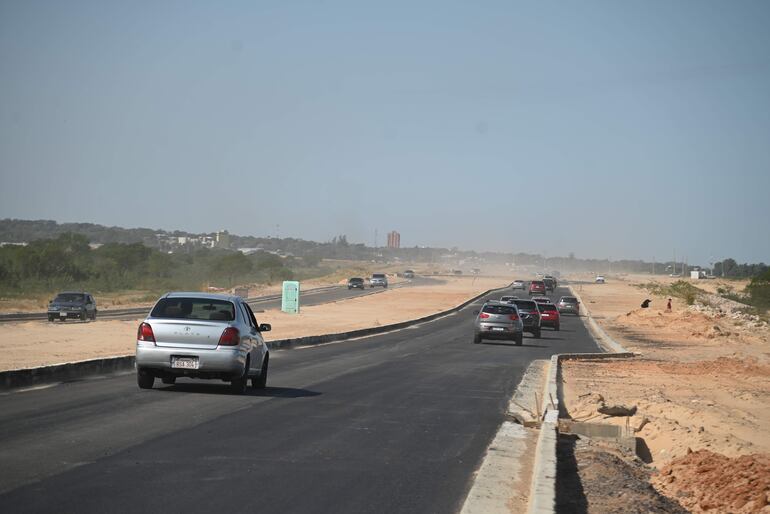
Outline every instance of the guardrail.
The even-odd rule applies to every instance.
[[[32,386],[43,383],[70,380],[87,376],[128,370],[135,368],[135,357],[132,355],[97,359],[39,367],[4,371],[0,372],[0,389],[7,389]],[[422,323],[428,322],[459,311],[483,297],[498,291],[505,290],[507,287],[490,289],[452,308],[426,316],[402,322],[387,325],[356,330],[346,332],[271,341],[267,343],[269,349],[285,349],[300,346],[308,346],[340,341],[390,332]]]

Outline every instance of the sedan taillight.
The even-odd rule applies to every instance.
[[[223,332],[221,336],[218,344],[221,346],[234,346],[239,344],[240,340],[240,335],[238,329],[233,327],[227,327]]]
[[[152,328],[150,324],[144,322],[139,325],[137,336],[137,340],[142,341],[155,343],[156,342]]]
[[[515,314],[511,314],[510,317],[511,320],[515,320],[514,321],[519,319],[519,317]]]
[[[486,319],[490,317],[489,314],[483,313],[482,312],[479,316],[480,319]]]

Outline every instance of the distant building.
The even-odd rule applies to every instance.
[[[219,248],[230,249],[230,235],[227,230],[223,230],[216,233],[216,247]]]
[[[387,244],[388,248],[396,249],[400,248],[400,233],[396,231],[392,231],[387,234]]]

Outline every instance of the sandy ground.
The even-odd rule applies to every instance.
[[[265,335],[268,341],[272,340],[341,332],[414,319],[453,307],[486,290],[507,285],[511,279],[500,277],[447,277],[438,285],[393,289],[374,295],[305,308],[296,316],[272,310],[257,314],[259,323],[271,323],[274,329]],[[0,324],[0,371],[98,358],[134,354],[138,320],[98,320],[94,322],[50,323],[40,321]]]
[[[653,296],[632,285],[649,281],[648,277],[608,277],[607,284],[584,284],[576,288],[590,312],[605,329],[628,349],[641,354],[637,359],[607,362],[569,361],[563,367],[565,400],[569,414],[575,419],[609,423],[626,423],[625,418],[606,418],[597,412],[599,404],[637,406],[638,412],[629,420],[631,426],[637,428],[642,450],[640,456],[665,473],[653,474],[652,482],[657,488],[693,512],[770,512],[770,507],[765,507],[770,483],[770,471],[767,465],[770,452],[770,329],[765,325],[706,308],[688,307],[675,298],[672,312],[665,312],[665,298]],[[742,475],[737,472],[725,482],[729,487],[714,495],[715,488],[704,473],[713,468],[744,470],[751,480],[731,480]],[[647,297],[653,300],[651,309],[641,309],[639,303]]]

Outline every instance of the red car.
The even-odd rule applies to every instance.
[[[559,332],[560,328],[560,314],[556,306],[551,303],[538,303],[537,306],[541,314],[541,327],[548,326]]]
[[[540,280],[535,280],[530,282],[529,291],[529,296],[536,295],[546,295],[546,287],[544,281]]]

